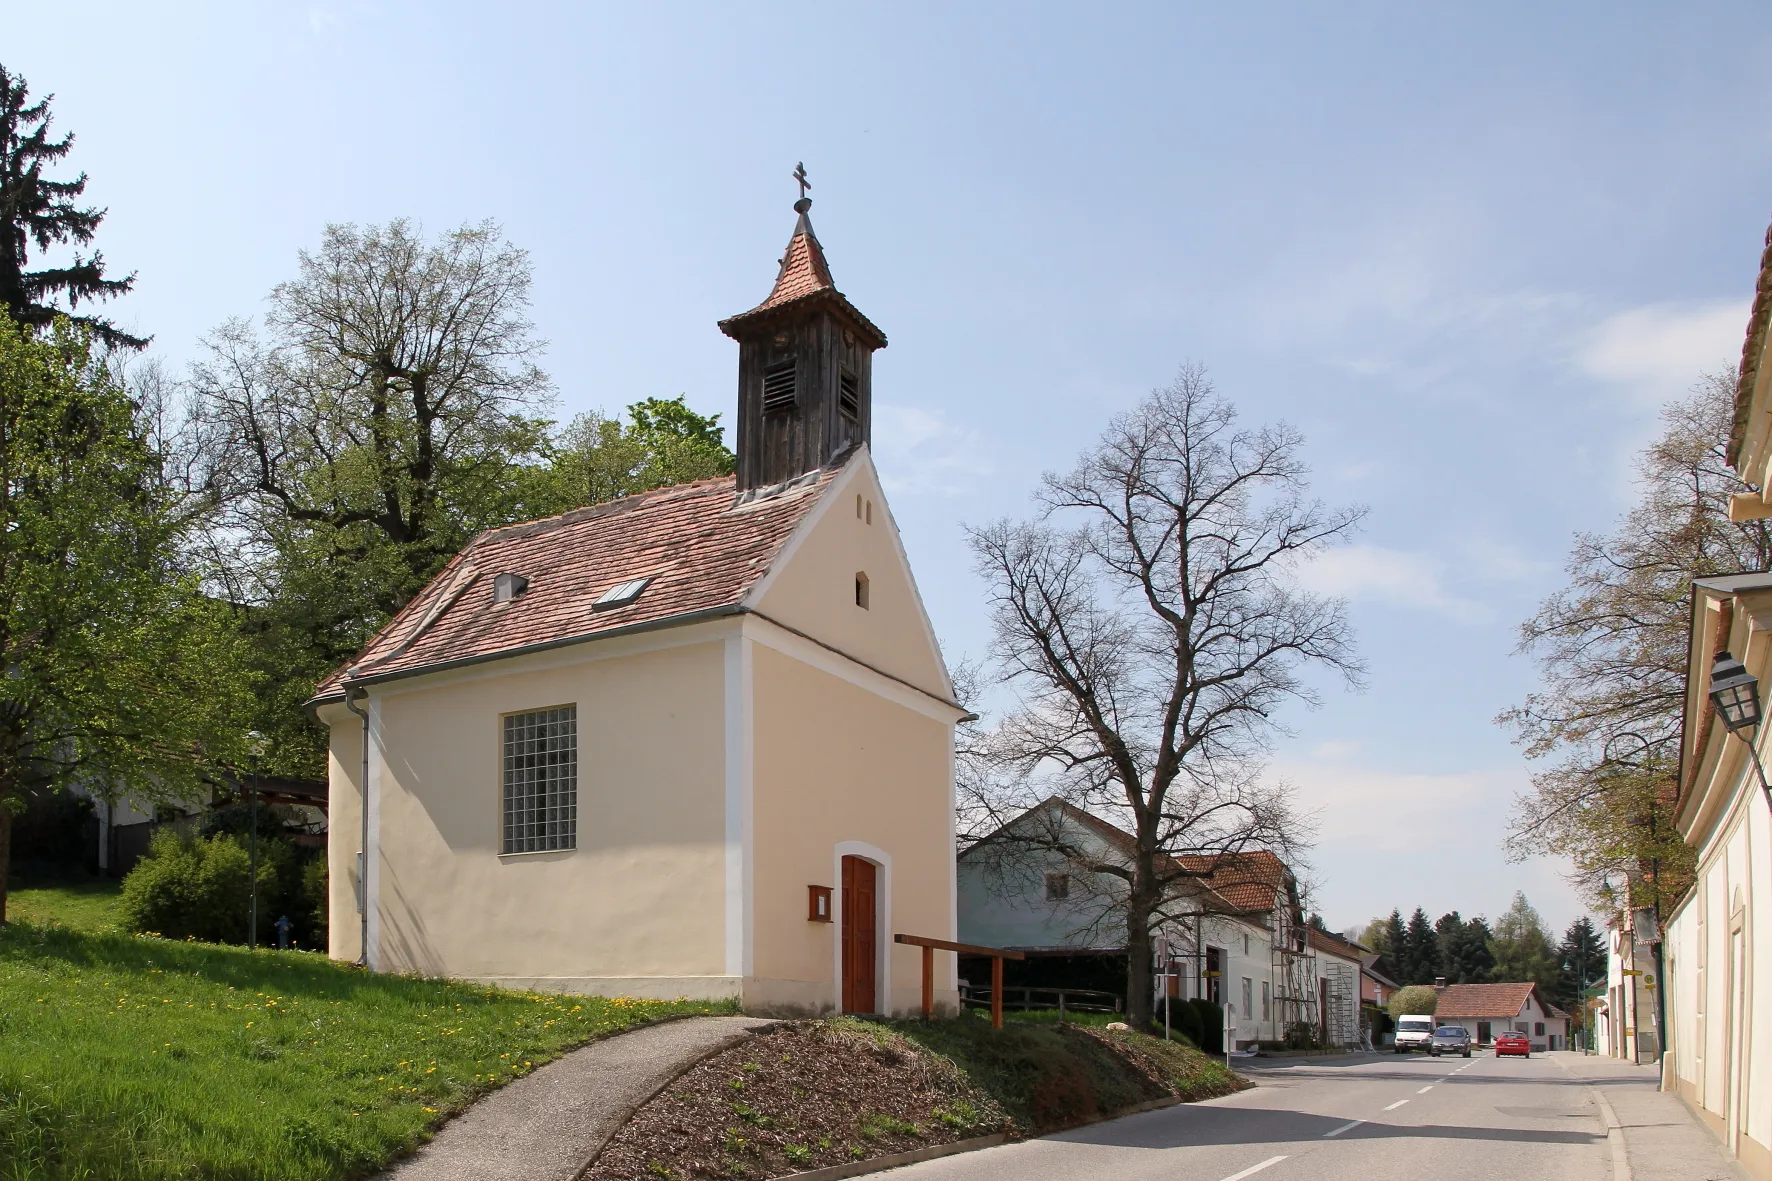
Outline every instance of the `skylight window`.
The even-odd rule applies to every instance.
[[[593,610],[606,610],[629,605],[637,599],[651,581],[649,576],[617,584],[606,591],[593,602]]]

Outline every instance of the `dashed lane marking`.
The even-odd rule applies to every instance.
[[[1433,1089],[1433,1083],[1423,1087],[1418,1090],[1417,1094],[1424,1094]]]
[[[1388,1111],[1394,1110],[1406,1104],[1410,1100],[1404,1099],[1393,1103],[1385,1107],[1383,1110]]]
[[[1331,1138],[1336,1137],[1366,1122],[1362,1119],[1355,1119],[1326,1132],[1322,1138]]]
[[[1223,1181],[1239,1181],[1265,1169],[1286,1159],[1287,1155],[1277,1155],[1223,1179]]]

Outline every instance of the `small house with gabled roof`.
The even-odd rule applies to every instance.
[[[309,706],[330,731],[330,954],[377,970],[424,973],[534,989],[656,997],[734,998],[756,1012],[904,1012],[921,1006],[920,950],[892,944],[893,931],[954,939],[952,728],[963,717],[870,455],[871,359],[886,337],[836,289],[804,200],[769,298],[719,326],[740,346],[736,475],[649,492],[478,535],[356,657],[320,684]],[[935,1001],[956,1006],[952,959],[940,954]]]
[[[1439,999],[1434,1014],[1436,1026],[1459,1026],[1466,1030],[1475,1046],[1489,1046],[1497,1033],[1515,1032],[1525,1035],[1532,1051],[1568,1049],[1568,1014],[1550,1003],[1535,984],[1527,982],[1445,984],[1438,988]]]

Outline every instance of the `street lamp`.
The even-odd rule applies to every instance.
[[[1719,653],[1711,671],[1710,697],[1727,730],[1743,737],[1768,802],[1772,805],[1772,784],[1768,784],[1767,777],[1757,749],[1757,729],[1763,717],[1757,690],[1758,680],[1726,650]]]

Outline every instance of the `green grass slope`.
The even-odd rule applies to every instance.
[[[22,904],[13,913],[60,916],[61,923],[16,922],[0,929],[0,1175],[4,1181],[215,1179],[310,1181],[360,1176],[415,1145],[447,1114],[577,1044],[654,1018],[725,1010],[721,1005],[521,994],[462,984],[363,973],[313,954],[178,943],[105,931],[101,895],[76,893]]]

